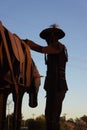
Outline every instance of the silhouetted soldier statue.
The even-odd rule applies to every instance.
[[[46,126],[47,126],[46,130],[60,130],[60,123],[59,125],[61,110],[62,112],[62,105],[66,92],[68,89],[66,81],[66,75],[65,71],[66,67],[66,62],[68,61],[67,50],[65,46],[66,45],[64,45],[58,41],[60,39],[64,37],[65,35],[64,31],[57,27],[56,24],[53,25],[51,27],[44,30],[40,33],[40,37],[46,40],[46,41],[48,45],[49,46],[43,47],[39,45],[38,45],[32,41],[28,40],[25,40],[25,41],[30,47],[32,49],[39,52],[44,53],[45,53],[45,62],[47,66],[47,71],[45,81],[44,88],[46,91],[46,106],[45,110]]]

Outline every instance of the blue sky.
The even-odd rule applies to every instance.
[[[87,44],[87,1],[85,0],[81,1],[77,0],[65,0],[67,1],[61,0],[43,0],[45,1],[37,0],[38,1],[30,0],[17,0],[13,1],[11,0],[5,1],[7,0],[1,0],[0,3],[0,19],[6,28],[7,27],[12,33],[16,33],[20,38],[25,39],[27,38],[32,40],[43,46],[47,43],[39,37],[39,33],[45,28],[49,27],[51,24],[56,23],[65,31],[66,35],[61,41],[62,42],[66,45],[68,50],[69,60],[67,64],[66,76],[69,90],[66,95],[63,105],[62,116],[65,112],[67,114],[67,118],[74,118],[82,116],[86,114],[87,108],[87,101],[86,103],[87,95]],[[22,111],[23,113],[24,119],[31,118],[34,112],[35,116],[35,117],[39,115],[44,114],[45,104],[45,92],[43,88],[44,80],[44,78],[41,79],[41,84],[38,97],[38,105],[35,109],[28,107],[28,95],[26,94],[24,95]],[[44,60],[44,55],[33,51],[31,51],[32,56],[37,66],[40,73],[40,74],[45,76],[46,70],[46,68]],[[9,100],[11,100],[11,97],[9,97]],[[12,108],[11,106],[10,110],[10,112]]]

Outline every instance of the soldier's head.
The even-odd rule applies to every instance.
[[[40,37],[48,42],[46,43],[49,44],[50,44],[57,41],[65,36],[65,35],[64,31],[59,28],[58,27],[56,24],[54,24],[50,26],[50,28],[45,29],[40,33]]]

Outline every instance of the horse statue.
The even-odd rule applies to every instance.
[[[13,102],[14,100],[13,124],[13,130],[19,130],[21,125],[21,113],[22,101],[24,93],[27,92],[29,95],[29,106],[32,107],[32,108],[37,106],[37,97],[39,89],[40,83],[40,75],[36,66],[31,56],[30,49],[28,45],[15,34],[12,34],[8,29],[3,26],[1,20],[0,23],[0,130],[5,130],[8,128],[5,128],[6,114],[6,109],[7,99],[10,93],[11,94],[12,92]]]

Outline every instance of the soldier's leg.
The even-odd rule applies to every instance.
[[[65,92],[60,92],[54,93],[56,94],[50,93],[48,91],[47,96],[46,105],[45,114],[47,129],[48,130],[60,130],[60,123],[59,125],[60,116],[62,109],[62,103],[65,96]]]

